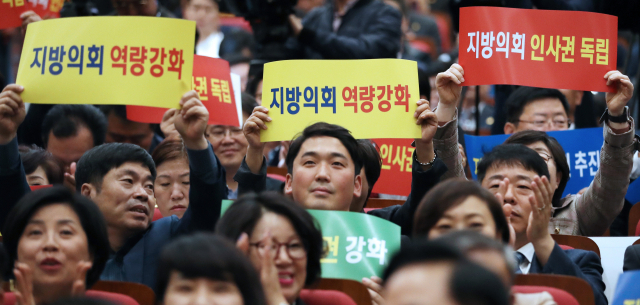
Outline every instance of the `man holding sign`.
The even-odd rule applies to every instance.
[[[626,105],[633,93],[633,86],[628,77],[617,71],[609,71],[604,77],[607,84],[616,87],[615,92],[605,95],[608,108],[603,117],[604,121],[605,141],[600,155],[601,163],[593,182],[583,196],[570,195],[554,202],[554,209],[549,228],[550,232],[557,234],[596,236],[602,235],[622,208],[629,181],[628,177],[632,168],[632,159],[634,151],[638,149],[638,140],[634,138],[634,128],[633,119],[628,116]],[[436,84],[440,98],[440,103],[436,112],[439,122],[439,128],[434,141],[436,150],[451,170],[445,175],[449,177],[454,176],[464,177],[463,165],[459,154],[457,142],[457,116],[456,103],[460,96],[465,72],[459,64],[453,64],[451,68],[437,76]],[[549,162],[550,181],[555,193],[564,191],[558,188],[562,180],[567,178],[562,176],[558,169],[562,164],[555,164],[562,157],[553,155],[550,148],[540,142],[522,143],[535,150]],[[519,124],[523,129],[530,125]],[[569,128],[565,123],[563,129]]]

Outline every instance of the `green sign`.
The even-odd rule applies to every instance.
[[[307,210],[316,219],[321,227],[326,251],[325,256],[321,259],[322,277],[327,278],[349,279],[359,281],[364,277],[370,277],[374,275],[381,277],[392,255],[400,249],[400,227],[384,219],[362,213],[337,211],[313,210]],[[226,211],[233,201],[225,200],[222,205],[222,214]]]

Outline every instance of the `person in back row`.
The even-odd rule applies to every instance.
[[[561,198],[568,178],[568,165],[564,156],[554,152],[558,151],[556,142],[542,137],[537,141],[517,141],[535,150],[547,161],[551,184],[554,190],[553,213],[549,227],[550,232],[557,234],[596,236],[602,235],[621,211],[629,183],[628,178],[632,168],[633,153],[640,148],[640,140],[635,135],[633,119],[627,114],[628,110],[625,106],[633,94],[633,86],[628,77],[617,71],[610,71],[604,77],[608,85],[616,87],[616,93],[606,93],[606,101],[608,109],[603,116],[604,143],[600,155],[600,166],[593,181],[583,196],[571,195]],[[460,65],[454,64],[446,71],[437,75],[436,85],[441,100],[436,111],[439,126],[433,141],[437,154],[443,159],[449,170],[443,177],[465,177],[458,146],[457,121],[457,102],[460,96],[464,79],[464,71]],[[509,104],[518,106],[509,111],[511,126],[504,130],[513,132],[534,129],[539,125],[541,131],[558,130],[566,130],[568,126],[564,97],[558,90],[521,88],[519,92],[514,92]]]
[[[111,251],[105,268],[100,278],[104,280],[126,281],[141,283],[153,288],[155,283],[155,273],[160,249],[175,236],[194,231],[212,231],[220,213],[221,200],[226,199],[227,190],[224,180],[225,174],[204,135],[209,114],[194,90],[184,94],[180,102],[181,109],[175,115],[175,128],[181,136],[189,154],[190,170],[190,205],[182,218],[167,217],[151,223],[155,205],[153,185],[156,175],[156,169],[150,155],[142,148],[134,144],[112,143],[102,145],[87,151],[78,162],[76,177],[76,190],[96,203],[106,220]],[[0,203],[0,226],[5,224],[8,213],[22,196],[30,191],[25,179],[24,171],[18,152],[16,133],[25,116],[25,106],[19,94],[25,89],[18,85],[8,85],[0,95],[0,192],[5,196]]]

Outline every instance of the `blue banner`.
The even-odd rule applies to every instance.
[[[604,142],[602,128],[590,128],[584,129],[548,132],[548,134],[556,139],[561,145],[565,151],[568,164],[570,168],[570,178],[564,191],[563,197],[569,194],[576,194],[582,189],[589,186],[595,176],[600,164],[600,150]],[[494,146],[501,144],[511,135],[479,136],[464,135],[465,139],[467,157],[473,178],[477,180],[477,165],[480,161],[484,153],[490,152]]]
[[[625,198],[632,204],[636,204],[636,203],[640,202],[640,178],[634,181],[630,184]]]
[[[640,304],[640,289],[638,289],[638,283],[640,283],[640,271],[628,271],[621,274],[618,281],[613,300],[614,301],[609,304],[614,305],[633,305]]]

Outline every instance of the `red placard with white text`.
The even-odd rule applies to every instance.
[[[478,85],[504,84],[587,91],[597,91],[604,92],[614,90],[606,85],[604,75],[609,71],[616,69],[617,49],[617,17],[598,13],[571,11],[559,11],[489,7],[465,7],[460,9],[459,61],[465,72],[463,86]]]
[[[213,125],[226,125],[239,127],[240,123],[237,106],[230,73],[229,63],[225,60],[203,56],[194,55],[194,61],[192,81],[192,89],[197,91],[201,100],[209,112],[209,119],[208,124]],[[156,124],[161,123],[164,114],[169,108],[164,108],[127,105],[127,118],[132,121]]]
[[[44,19],[59,17],[59,12],[63,5],[64,0],[2,0],[0,3],[0,29],[12,28],[21,26],[22,22],[20,15],[27,11],[33,11]]]
[[[377,193],[395,195],[408,196],[411,190],[413,155],[415,148],[411,146],[413,139],[374,139],[376,146],[380,153],[382,161],[382,168],[380,176],[373,188],[372,192]]]

